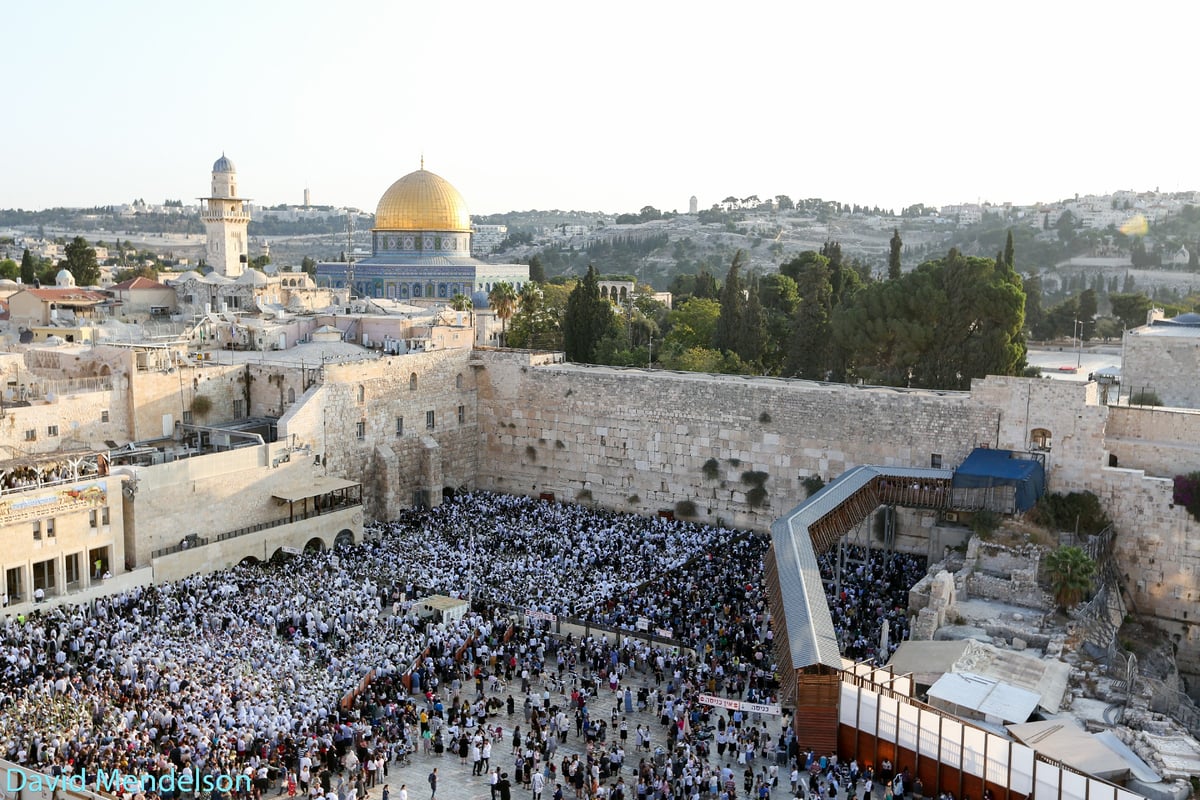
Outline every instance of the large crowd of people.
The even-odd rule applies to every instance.
[[[831,614],[843,656],[857,660],[885,664],[909,633],[908,590],[926,573],[926,558],[877,548],[868,549],[859,545],[847,544],[844,567],[837,577],[838,555],[835,549],[818,558]],[[884,622],[888,627],[887,652],[881,652]]]
[[[559,799],[555,787],[591,800],[766,800],[794,767],[812,773],[819,791],[838,779],[828,755],[798,751],[792,719],[719,711],[698,701],[703,693],[770,705],[777,699],[772,633],[761,580],[765,539],[748,533],[473,491],[431,510],[415,510],[390,524],[374,526],[364,543],[226,570],[6,619],[0,634],[0,753],[11,761],[50,773],[95,775],[102,769],[158,778],[180,771],[246,776],[253,789],[239,796],[260,797],[267,782],[313,800],[361,800],[397,761],[419,754],[456,756],[482,782],[520,781],[539,800]],[[893,640],[900,640],[904,614],[895,592],[922,567],[917,559],[880,554],[841,581],[841,595],[830,599],[848,654],[869,658],[870,620],[891,619]],[[581,638],[550,635],[546,623],[509,627],[529,608],[614,629]],[[435,623],[419,615],[415,600],[433,592],[473,599],[464,618]]]

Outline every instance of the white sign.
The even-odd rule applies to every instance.
[[[661,637],[668,638],[673,638],[673,632],[671,629],[659,628],[655,628],[655,634]]]
[[[650,619],[643,617],[639,617],[636,622],[636,630],[648,631],[650,627]]]
[[[740,710],[746,712],[774,715],[779,715],[783,712],[779,704],[764,704],[747,702],[711,695],[699,695],[697,699],[701,704],[733,710]]]
[[[551,622],[556,622],[557,618],[555,614],[530,609],[526,609],[525,616],[531,619],[538,620],[545,620]]]

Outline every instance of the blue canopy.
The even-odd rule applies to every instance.
[[[986,448],[976,448],[955,471],[952,481],[953,488],[985,488],[997,486],[1015,486],[1016,511],[1023,512],[1032,507],[1045,492],[1045,472],[1043,463],[1037,459],[1022,458],[1012,451]]]

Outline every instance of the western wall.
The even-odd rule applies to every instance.
[[[1035,430],[1049,434],[1044,447],[1049,492],[1090,491],[1098,495],[1117,528],[1116,555],[1134,611],[1153,615],[1176,643],[1180,670],[1200,686],[1200,632],[1195,604],[1200,592],[1200,525],[1172,501],[1172,475],[1200,468],[1200,413],[1103,406],[1096,384],[993,377],[975,381],[971,392],[941,392],[560,364],[535,365],[522,353],[477,354],[479,449],[475,486],[497,491],[526,494],[554,493],[555,498],[640,513],[679,509],[680,500],[694,502],[696,519],[758,530],[805,498],[804,479],[815,474],[827,481],[859,464],[955,467],[977,445],[1028,451]],[[766,498],[758,508],[749,503],[743,472],[765,473]],[[917,514],[920,526],[932,531],[934,518]]]

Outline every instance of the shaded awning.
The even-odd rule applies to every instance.
[[[273,491],[272,496],[287,502],[294,502],[308,498],[323,495],[336,491],[358,486],[359,482],[324,476],[305,483]]]

